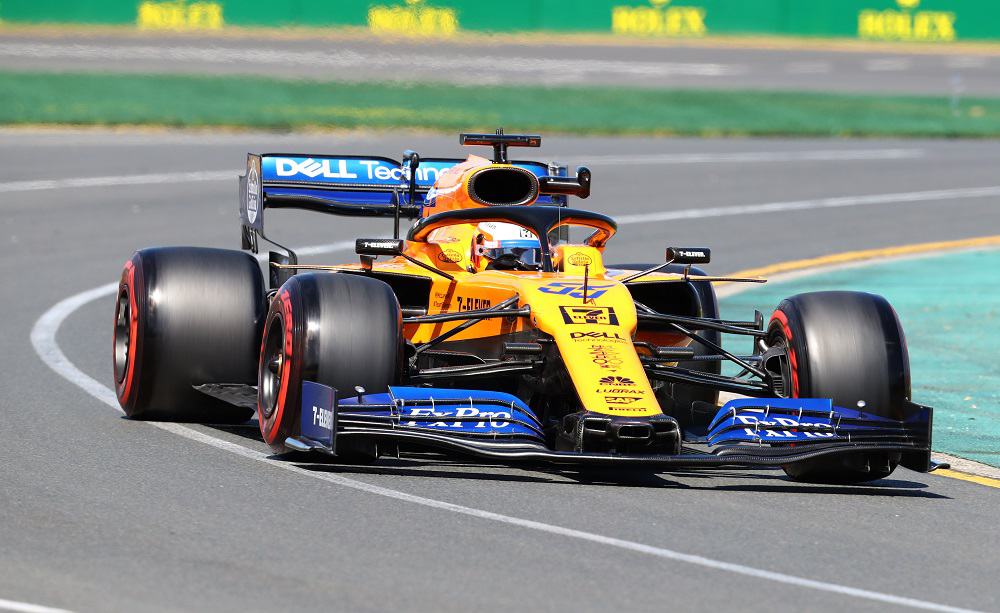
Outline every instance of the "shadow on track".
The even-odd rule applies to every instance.
[[[406,477],[562,485],[582,485],[627,488],[662,488],[696,491],[779,493],[797,494],[946,499],[950,497],[926,491],[927,483],[896,478],[884,479],[861,485],[830,485],[797,483],[790,480],[779,471],[749,471],[728,469],[699,471],[682,470],[666,473],[643,470],[622,471],[616,468],[591,467],[586,469],[559,467],[542,464],[508,464],[476,460],[470,461],[460,457],[424,452],[406,452],[399,458],[383,456],[373,465],[341,464],[324,455],[288,453],[272,456],[276,459],[290,462],[305,470],[353,475],[389,475]],[[260,443],[260,432],[256,420],[240,425],[214,425],[210,428]],[[694,479],[701,483],[687,483]]]
[[[921,482],[899,479],[883,479],[867,485],[821,485],[796,483],[779,474],[765,474],[727,471],[692,474],[659,473],[648,471],[581,470],[532,465],[513,466],[500,464],[468,463],[445,456],[424,456],[418,459],[404,456],[400,459],[380,459],[377,465],[363,466],[331,463],[323,458],[309,458],[310,462],[303,462],[304,457],[289,454],[273,457],[290,461],[305,470],[354,475],[388,475],[409,477],[560,485],[629,488],[663,488],[680,490],[729,492],[734,491],[797,494],[827,494],[847,496],[924,498],[931,499],[950,499],[950,497],[926,491],[928,485]],[[678,481],[675,477],[704,479],[704,483],[694,484]],[[733,484],[733,479],[745,480],[747,483]]]

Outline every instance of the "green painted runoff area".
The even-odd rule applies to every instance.
[[[829,290],[859,290],[884,295],[897,310],[907,338],[911,367],[913,401],[934,407],[933,449],[995,466],[1000,466],[1000,293],[1000,250],[978,250],[872,263],[760,286],[720,300],[722,318],[744,318],[755,309],[761,310],[767,318],[781,299],[801,292]],[[727,349],[747,352],[746,342],[734,340]]]
[[[164,125],[181,127],[220,126],[273,129],[340,128],[424,128],[448,131],[491,130],[501,125],[516,126],[522,131],[619,134],[737,135],[973,137],[1000,136],[1000,98],[966,98],[956,102],[947,97],[862,95],[753,91],[667,90],[618,87],[565,87],[324,82],[235,76],[198,76],[64,73],[0,72],[0,124]]]

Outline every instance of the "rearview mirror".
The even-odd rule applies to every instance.
[[[547,176],[539,177],[539,189],[542,194],[553,195],[572,195],[585,199],[589,197],[591,185],[591,171],[586,167],[578,167],[576,178]]]
[[[403,252],[405,241],[401,239],[389,239],[381,238],[367,239],[361,238],[356,240],[356,253],[360,255],[367,255],[371,256],[384,255],[399,255]]]
[[[403,161],[408,163],[411,172],[415,170],[419,167],[420,159],[419,154],[412,150],[405,150],[403,153]]]
[[[665,254],[666,262],[680,264],[698,264],[710,262],[710,249],[706,248],[696,248],[668,247]]]

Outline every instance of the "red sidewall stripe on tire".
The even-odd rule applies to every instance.
[[[793,337],[789,324],[787,316],[780,310],[775,310],[770,321],[774,322],[777,321],[781,327],[784,335],[789,342],[789,346],[787,348],[789,359],[792,382],[792,397],[799,397],[799,384],[797,358],[795,351],[791,344]]]
[[[128,294],[129,306],[129,329],[128,360],[126,366],[126,373],[121,385],[116,384],[119,401],[123,408],[130,403],[134,391],[135,373],[135,364],[138,340],[138,324],[139,318],[137,294],[135,283],[136,266],[131,259],[125,263],[123,276],[125,277],[124,282]]]
[[[294,340],[293,336],[294,326],[290,296],[285,289],[278,293],[277,299],[280,303],[284,327],[284,356],[282,363],[281,385],[274,412],[269,419],[264,419],[264,409],[258,399],[258,417],[263,437],[268,444],[273,443],[279,432],[288,395]],[[261,359],[264,359],[264,344],[266,340],[266,334],[262,342]]]

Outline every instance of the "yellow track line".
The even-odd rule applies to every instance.
[[[1000,489],[1000,479],[996,479],[972,474],[950,469],[936,469],[933,474],[970,482],[990,487]]]
[[[805,259],[781,262],[761,267],[736,271],[726,276],[743,277],[756,277],[807,270],[869,260],[875,260],[940,251],[1000,246],[1000,234],[976,238],[915,244],[853,251]],[[951,469],[937,469],[933,474],[979,484],[989,487],[1000,489],[1000,479],[980,476]],[[729,285],[731,282],[716,282],[716,286]]]
[[[742,270],[731,273],[726,276],[752,277],[763,276],[868,260],[881,259],[939,251],[985,247],[1000,246],[1000,235],[949,241],[941,241],[846,252],[805,259],[782,262],[761,267]],[[724,285],[728,282],[721,282],[716,285]]]

